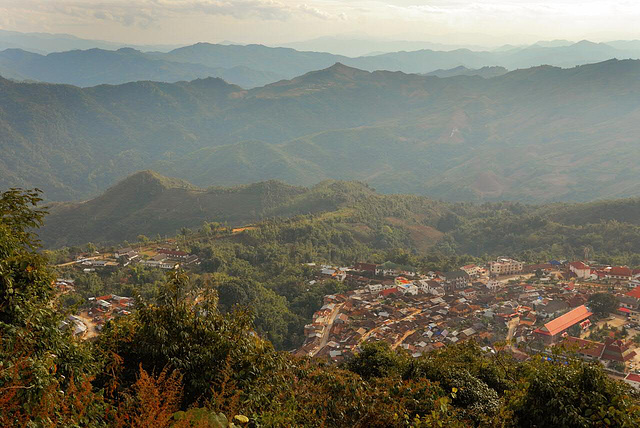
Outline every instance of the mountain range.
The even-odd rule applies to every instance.
[[[299,51],[289,48],[274,48],[261,45],[230,45],[203,43],[181,47],[165,52],[156,51],[144,52],[130,48],[121,48],[116,51],[102,49],[74,50],[43,55],[19,49],[10,49],[0,52],[0,74],[6,78],[54,83],[65,83],[85,87],[103,84],[118,84],[141,80],[172,82],[209,77],[220,77],[228,82],[248,89],[292,78],[314,70],[326,68],[337,62],[367,71],[384,70],[423,74],[462,67],[473,69],[500,67],[511,70],[543,65],[569,67],[613,59],[640,59],[640,42],[613,42],[613,46],[605,43],[553,41],[525,47],[510,47],[489,51],[473,51],[468,49],[403,51],[356,57],[350,57],[321,52]]]
[[[366,182],[387,193],[413,193],[451,200],[583,201],[637,195],[640,184],[637,138],[640,128],[640,61],[610,61],[568,69],[545,66],[511,72],[488,80],[474,75],[441,78],[384,71],[368,72],[339,64],[289,80],[248,91],[214,78],[175,83],[138,82],[115,86],[103,85],[85,89],[64,85],[19,83],[0,79],[0,187],[41,187],[49,200],[81,199],[94,195],[128,174],[148,168],[201,185],[233,185],[275,179],[299,185],[311,185],[326,179],[355,180]]]
[[[131,47],[145,51],[166,51],[177,48],[179,45],[136,45],[119,43],[100,40],[92,40],[84,39],[68,34],[55,34],[39,32],[37,33],[32,32],[28,33],[0,29],[0,50],[9,49],[9,48],[26,50],[31,52],[44,54],[54,52],[59,52],[71,50],[88,49],[98,48],[103,49],[118,49],[124,47]]]

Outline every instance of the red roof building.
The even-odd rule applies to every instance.
[[[381,291],[379,294],[384,297],[386,297],[394,293],[398,292],[398,288],[394,287],[392,288],[386,289]]]
[[[568,347],[570,351],[575,351],[579,355],[587,359],[599,359],[601,356],[605,347],[603,343],[586,340],[569,336],[564,339],[563,343]]]
[[[356,263],[354,267],[355,270],[360,271],[365,271],[373,273],[377,272],[376,271],[376,264],[362,263]]]
[[[608,278],[617,279],[632,279],[633,273],[631,269],[625,266],[620,266],[618,267],[613,267],[605,270]]]
[[[588,278],[591,274],[591,268],[587,265],[580,261],[579,261],[569,263],[569,271],[574,274],[578,278],[583,278],[581,279]]]
[[[557,341],[566,330],[575,325],[583,322],[593,315],[586,306],[582,305],[547,323],[542,327],[533,332],[546,343],[553,343]]]
[[[610,338],[605,340],[603,352],[601,358],[608,360],[621,362],[625,362],[635,357],[636,352],[627,345],[621,340],[617,340]]]
[[[640,375],[634,373],[630,373],[625,377],[624,381],[633,387],[637,390],[640,390]]]
[[[640,285],[632,290],[626,293],[625,295],[640,300]]]

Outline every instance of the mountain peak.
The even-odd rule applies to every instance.
[[[184,180],[176,178],[169,178],[151,170],[145,170],[134,173],[119,182],[108,191],[120,191],[132,188],[137,190],[144,189],[170,189],[174,188],[189,189],[198,189],[190,183]]]
[[[336,62],[335,64],[325,70],[331,72],[335,74],[339,74],[352,76],[354,74],[352,73],[363,72],[365,71],[352,67],[348,66],[340,62]]]

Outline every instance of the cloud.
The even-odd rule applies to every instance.
[[[332,18],[332,15],[317,8],[310,6],[307,4],[302,4],[298,6],[298,9],[304,13],[308,14],[321,19],[328,19]]]
[[[293,9],[285,3],[272,0],[229,0],[225,1],[209,0],[187,0],[180,2],[157,2],[167,11],[173,14],[182,12],[187,13],[200,12],[212,15],[220,15],[229,16],[240,19],[251,17],[256,17],[267,20],[285,20],[291,17],[293,13]]]
[[[101,1],[87,0],[2,0],[4,8],[12,13],[45,15],[52,16],[63,16],[79,22],[93,19],[103,21],[111,21],[126,26],[146,27],[163,18],[176,18],[198,15],[226,16],[240,19],[257,18],[263,20],[277,20],[284,21],[296,16],[307,16],[325,20],[343,17],[333,15],[313,5],[283,0],[105,0]]]

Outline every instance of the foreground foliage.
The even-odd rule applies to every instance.
[[[623,383],[608,378],[601,367],[558,354],[551,359],[536,358],[520,364],[503,351],[488,353],[471,341],[414,359],[381,343],[368,344],[341,368],[275,351],[270,343],[255,331],[250,312],[237,308],[221,312],[216,289],[205,283],[193,282],[180,271],[167,277],[154,304],[139,298],[137,312],[108,323],[102,336],[94,343],[81,343],[59,324],[63,316],[51,285],[52,276],[43,259],[36,251],[37,243],[30,230],[40,224],[43,213],[33,208],[39,199],[37,193],[5,192],[0,200],[0,426],[104,426],[127,427],[328,426],[378,427],[553,426],[579,427],[596,426],[639,426],[640,416],[639,398]]]

